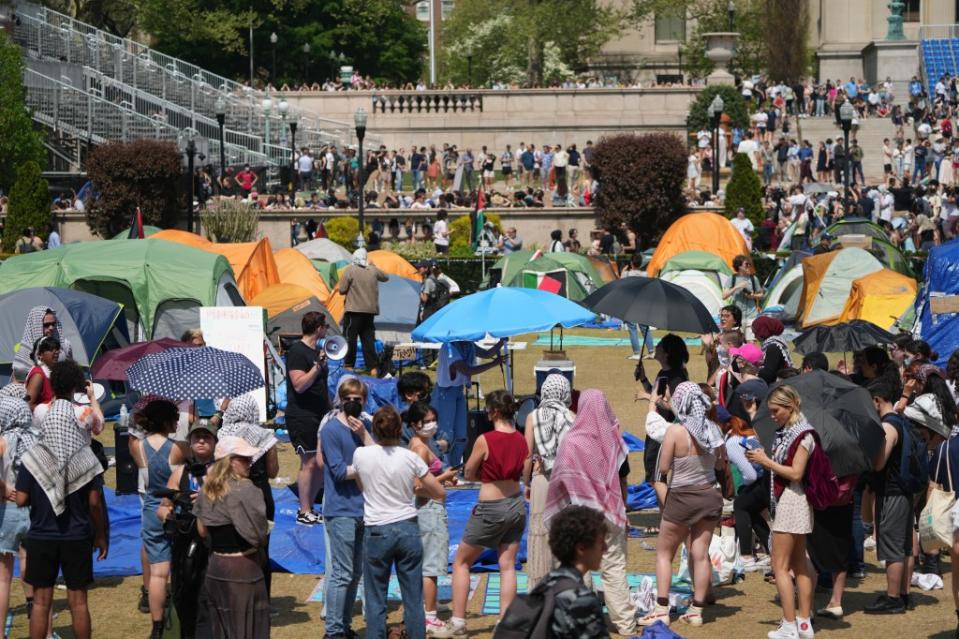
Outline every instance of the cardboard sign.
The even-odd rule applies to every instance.
[[[929,303],[931,312],[935,315],[944,314],[959,313],[959,295],[930,295]]]
[[[247,306],[243,307],[200,307],[200,324],[206,344],[212,347],[245,355],[266,378],[264,355],[264,337],[265,313],[262,307]],[[260,413],[260,422],[266,422],[266,388],[262,387],[252,392],[256,399]]]

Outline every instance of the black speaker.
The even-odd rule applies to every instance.
[[[129,451],[129,440],[130,436],[126,428],[115,423],[114,427],[115,439],[115,448],[116,494],[136,494],[138,490],[138,469]]]
[[[468,411],[467,422],[467,441],[463,459],[464,464],[469,458],[476,440],[479,436],[493,430],[493,424],[489,419],[485,410]]]

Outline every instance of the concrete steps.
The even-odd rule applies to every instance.
[[[883,177],[882,142],[884,138],[893,138],[895,131],[890,119],[868,118],[859,121],[859,131],[854,135],[850,133],[850,139],[856,138],[864,152],[863,169],[867,183],[876,184],[882,181]],[[818,154],[818,143],[829,138],[842,140],[843,134],[841,129],[832,118],[803,118],[800,123],[802,138],[811,142],[814,149]],[[793,128],[794,134],[799,135],[794,124]]]

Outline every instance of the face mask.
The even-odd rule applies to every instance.
[[[349,400],[344,402],[342,406],[343,411],[346,415],[350,417],[359,418],[362,412],[362,405],[357,401],[353,400]]]
[[[438,427],[438,423],[435,421],[430,421],[422,424],[418,431],[419,434],[428,437],[432,437],[437,431]]]
[[[719,362],[721,368],[728,368],[731,364],[729,352],[727,348],[723,346],[719,346],[717,349],[717,358]]]

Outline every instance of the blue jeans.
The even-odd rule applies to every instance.
[[[625,325],[629,334],[630,342],[634,356],[640,354],[642,348],[640,341],[639,334],[641,331],[644,337],[646,351],[652,353],[654,349],[653,337],[652,332],[648,326],[640,325],[626,321]]]
[[[861,514],[861,507],[863,487],[859,485],[854,492],[853,509],[852,539],[853,541],[848,562],[848,571],[865,570],[864,557],[864,548],[865,534]]]
[[[456,466],[464,462],[462,458],[466,447],[467,407],[465,388],[461,386],[445,387],[437,386],[434,391],[434,404],[438,414],[438,429],[450,443],[447,459],[449,466]]]
[[[411,639],[425,639],[425,618],[423,596],[422,564],[423,552],[419,526],[415,517],[407,520],[380,526],[369,526],[365,528],[366,560],[364,564],[364,580],[366,611],[365,617],[367,630],[366,635],[368,639],[385,639],[387,635],[387,593],[391,570],[394,565],[401,592],[405,629]]]
[[[325,628],[327,636],[346,634],[350,627],[363,562],[364,538],[364,526],[362,518],[346,517],[325,518],[325,527],[330,539],[329,554],[331,561],[327,569],[327,609]]]

